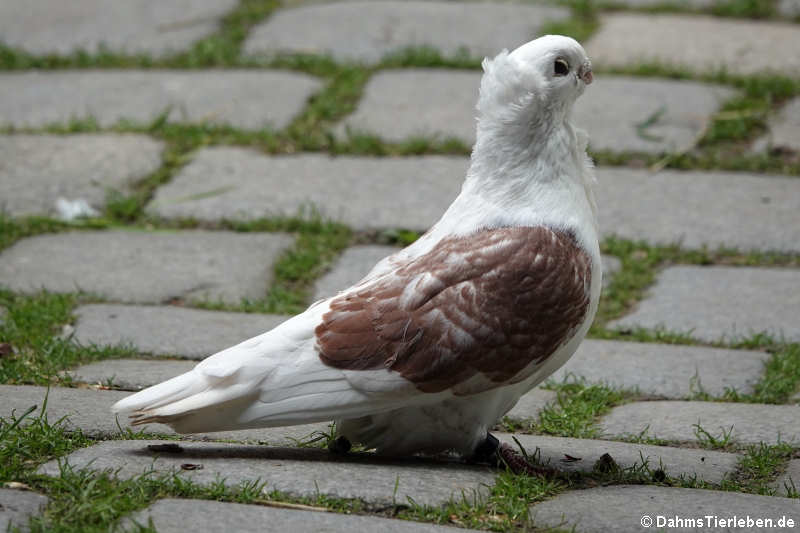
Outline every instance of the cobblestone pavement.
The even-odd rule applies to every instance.
[[[0,529],[96,531],[151,523],[157,531],[455,531],[459,529],[526,531],[775,531],[800,525],[800,57],[800,4],[796,0],[584,1],[313,1],[233,0],[112,2],[41,0],[0,0],[0,465]],[[378,260],[412,241],[432,224],[456,195],[468,164],[481,58],[548,32],[566,33],[582,40],[596,67],[595,81],[577,104],[574,120],[590,133],[590,153],[596,159],[605,279],[601,307],[589,336],[566,366],[520,401],[496,427],[497,436],[560,472],[553,478],[527,478],[442,457],[387,460],[364,451],[339,458],[324,449],[332,428],[324,424],[179,437],[159,424],[135,433],[108,411],[117,398],[191,369],[196,361],[267,329],[358,280]]]

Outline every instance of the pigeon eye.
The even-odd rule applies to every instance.
[[[559,58],[554,61],[554,72],[556,76],[566,76],[569,71],[569,65],[566,60]]]

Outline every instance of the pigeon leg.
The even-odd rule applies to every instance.
[[[557,474],[557,470],[542,466],[531,464],[523,455],[516,451],[508,443],[500,443],[496,437],[488,432],[486,439],[480,444],[476,448],[470,460],[479,463],[488,463],[494,466],[500,467],[507,466],[514,474],[524,474],[534,476],[546,476],[551,477]]]
[[[339,455],[343,455],[348,453],[352,447],[351,443],[345,436],[340,436],[335,439],[329,443],[328,448],[330,452]]]

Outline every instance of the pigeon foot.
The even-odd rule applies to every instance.
[[[334,454],[341,455],[347,454],[350,450],[352,446],[351,442],[344,436],[340,436],[335,439],[329,443],[328,448],[329,452]]]
[[[529,461],[520,453],[516,451],[507,443],[502,443],[497,447],[496,455],[498,458],[499,466],[505,465],[515,474],[523,474],[531,476],[554,477],[558,474],[558,470],[549,467],[533,464]]]

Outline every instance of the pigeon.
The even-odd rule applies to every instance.
[[[587,135],[570,124],[573,104],[592,81],[591,63],[579,42],[564,36],[546,35],[484,61],[477,107],[477,136],[463,188],[439,221],[413,244],[381,260],[360,282],[332,297],[315,302],[308,309],[271,330],[211,356],[186,373],[120,400],[112,410],[130,414],[134,424],[165,423],[181,434],[291,425],[336,420],[333,451],[347,452],[353,443],[386,455],[455,453],[466,460],[485,461],[500,458],[509,466],[522,464],[508,444],[501,444],[489,431],[519,398],[564,364],[586,335],[598,305],[602,275],[597,226],[593,165],[586,153]]]

